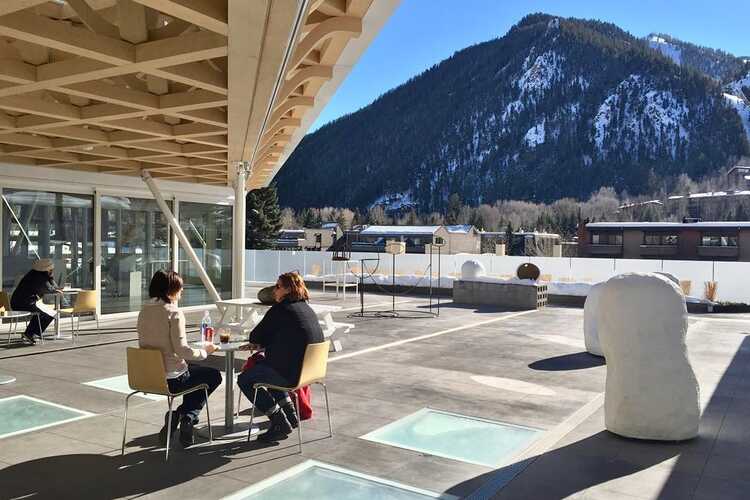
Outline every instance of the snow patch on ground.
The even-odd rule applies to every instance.
[[[655,35],[651,35],[648,40],[648,43],[650,47],[657,50],[677,64],[681,65],[682,54],[680,48],[672,44],[662,37]]]
[[[746,133],[749,142],[750,140],[750,104],[739,97],[734,95],[725,93],[723,95],[726,101],[739,115]]]
[[[545,119],[541,119],[543,120],[532,127],[528,130],[524,137],[524,141],[528,147],[535,148],[536,146],[545,142]]]

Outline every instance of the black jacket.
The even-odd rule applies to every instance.
[[[27,310],[46,294],[55,293],[57,286],[53,278],[48,272],[31,270],[22,278],[12,295],[11,300],[11,308],[15,310]]]
[[[308,344],[323,342],[324,337],[316,315],[305,301],[293,301],[285,300],[272,306],[267,312],[261,321],[252,331],[249,336],[249,343],[257,344],[265,348],[265,362],[274,369],[288,381],[289,385],[296,385],[299,379],[305,351]]]

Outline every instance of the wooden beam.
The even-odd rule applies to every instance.
[[[3,0],[0,4],[0,16],[2,16],[16,12],[22,10],[28,9],[48,2],[50,0]]]
[[[60,50],[109,64],[118,65],[132,63],[137,59],[137,49],[131,44],[118,39],[95,34],[87,29],[77,27],[71,24],[38,16],[31,12],[25,11],[0,17],[0,35],[6,36]]]
[[[210,31],[226,36],[228,33],[228,17],[227,0],[133,0],[136,2],[176,18],[182,19],[190,23]]]
[[[93,10],[85,0],[68,0],[67,3],[76,13],[83,24],[87,26],[91,31],[111,38],[115,38],[119,37],[118,29],[99,15],[95,10]]]

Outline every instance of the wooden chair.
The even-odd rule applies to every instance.
[[[130,397],[138,393],[162,395],[167,397],[168,405],[167,437],[165,461],[168,461],[171,439],[171,425],[173,413],[172,407],[175,398],[196,391],[203,390],[206,398],[206,411],[209,433],[209,439],[212,443],[213,438],[211,426],[208,399],[208,384],[201,384],[179,393],[172,393],[167,384],[164,363],[161,351],[157,349],[127,347],[127,356],[128,380],[130,388],[134,391],[127,396],[125,402],[123,436],[121,454],[124,456],[128,413],[128,405]]]
[[[256,399],[258,389],[262,388],[286,392],[292,392],[309,385],[317,384],[322,386],[324,390],[329,430],[329,437],[332,437],[332,425],[328,395],[325,381],[330,341],[325,341],[320,343],[310,344],[307,347],[304,356],[300,377],[297,384],[293,387],[288,387],[276,386],[271,384],[260,382],[253,385],[253,396],[251,417],[247,440],[250,440],[252,433]],[[300,454],[302,453],[302,421],[299,412],[299,399],[296,392],[294,392],[295,405],[299,419],[298,431]]]
[[[84,315],[94,315],[97,323],[97,331],[100,336],[101,334],[99,327],[99,318],[96,312],[98,297],[98,292],[95,290],[82,290],[77,295],[73,307],[60,309],[59,312],[62,315],[68,315],[71,319],[71,330],[74,341],[80,330],[80,317]],[[74,319],[78,318],[77,327]]]

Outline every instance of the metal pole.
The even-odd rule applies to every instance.
[[[163,197],[159,188],[155,181],[147,170],[143,170],[141,174],[142,178],[149,188],[152,193],[157,204],[175,233],[180,243],[195,267],[201,280],[206,288],[209,294],[215,302],[221,301],[221,297],[214,286],[201,262],[181,228],[179,222],[173,214]]]
[[[245,298],[245,292],[246,254],[245,250],[246,236],[246,194],[245,187],[248,176],[250,172],[250,162],[237,162],[237,174],[235,182],[235,186],[234,216],[233,221],[234,225],[233,236],[233,291],[232,296],[235,298]]]

